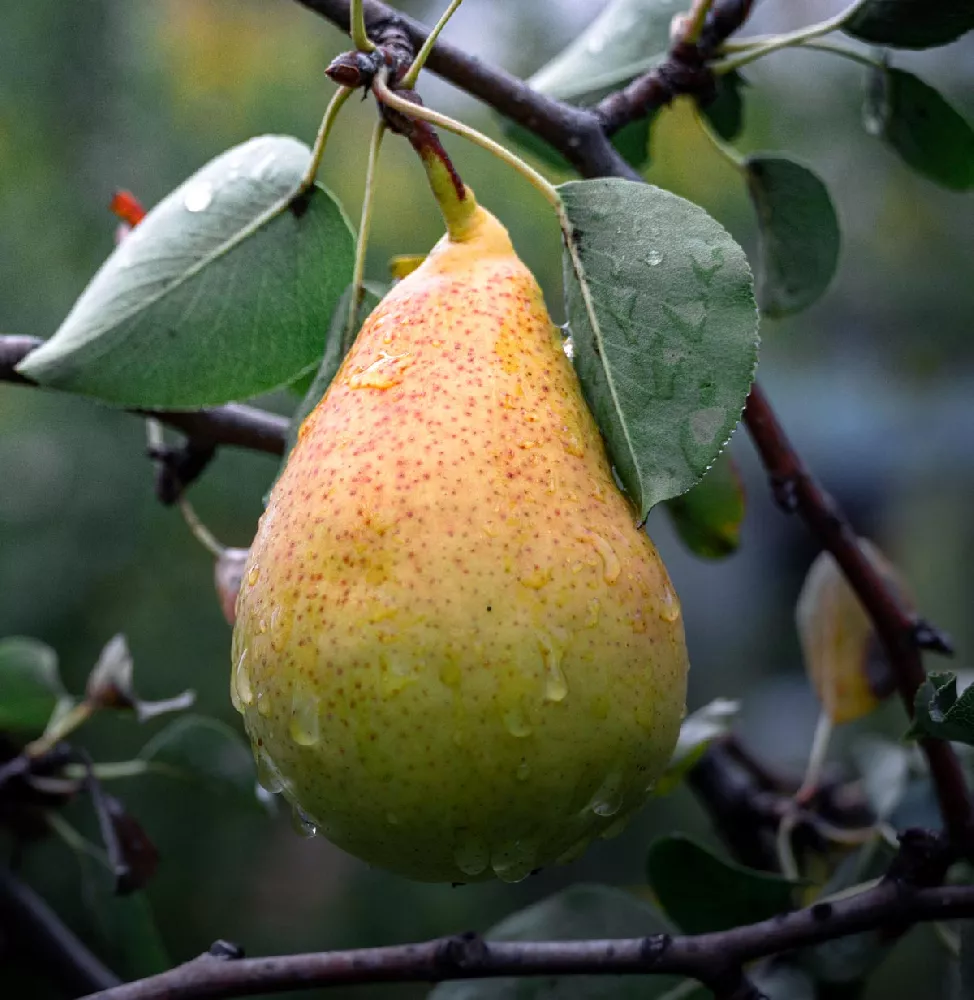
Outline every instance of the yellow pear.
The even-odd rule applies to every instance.
[[[504,227],[468,195],[469,205],[422,265],[402,280],[371,314],[325,396],[310,415],[263,515],[239,596],[233,646],[232,696],[251,736],[264,781],[285,794],[308,826],[369,863],[424,881],[520,880],[539,867],[576,858],[596,835],[612,836],[641,805],[670,757],[684,710],[687,660],[679,605],[664,567],[612,476],[602,441],[533,276],[516,255]]]

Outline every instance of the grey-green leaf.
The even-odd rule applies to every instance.
[[[974,188],[974,128],[940,93],[911,73],[877,68],[870,75],[863,118],[867,131],[882,138],[915,170],[932,181],[950,190],[962,191]]]
[[[315,185],[306,198],[288,205],[309,163],[309,149],[293,137],[265,136],[248,141],[214,159],[158,204],[116,249],[89,284],[54,336],[20,363],[19,370],[40,383],[127,406],[196,407],[247,398],[289,382],[319,359],[331,314],[353,271],[353,237],[341,207],[327,191]]]
[[[842,27],[845,32],[863,41],[878,45],[915,49],[944,45],[974,29],[974,5],[968,0],[867,0]]]
[[[59,675],[57,654],[53,649],[36,639],[25,637],[10,637],[0,640],[0,729],[29,732],[43,731],[58,702],[67,695]]]
[[[740,703],[731,699],[718,698],[696,710],[682,722],[677,743],[666,769],[653,787],[653,795],[658,796],[669,794],[678,786],[702,756],[712,741],[726,734],[739,711]]]
[[[160,770],[175,777],[203,784],[216,791],[228,791],[249,802],[256,802],[255,792],[256,772],[251,752],[236,731],[216,720],[198,716],[183,716],[168,725],[147,742],[140,752],[139,757],[158,766]]]
[[[687,836],[676,834],[659,838],[651,845],[647,860],[647,879],[668,916],[687,934],[698,934],[722,930],[767,919],[793,908],[796,884],[777,875],[745,867],[722,857]]]
[[[670,43],[670,27],[674,15],[686,11],[690,5],[688,0],[611,0],[585,30],[566,48],[526,81],[532,88],[561,100],[580,101],[618,85],[649,69],[665,57]]]
[[[559,191],[574,232],[573,243],[580,271],[567,248],[564,257],[566,308],[574,339],[574,360],[584,394],[605,437],[610,458],[641,516],[657,503],[688,490],[714,461],[738,422],[755,369],[758,337],[752,277],[744,252],[731,236],[700,207],[654,186],[610,178],[561,184]]]
[[[756,155],[746,159],[748,188],[756,211],[759,229],[758,300],[762,310],[768,316],[778,317],[804,310],[824,293],[836,270],[840,246],[840,233],[838,219],[828,191],[819,177],[808,168],[788,157],[777,155]]]
[[[578,884],[508,917],[486,933],[488,939],[498,941],[576,940],[639,937],[668,932],[673,930],[655,907],[625,892],[608,886]],[[553,976],[443,983],[430,994],[430,1000],[586,1000],[652,1000],[661,996],[682,980],[670,976]]]

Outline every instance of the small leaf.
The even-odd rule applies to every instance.
[[[743,129],[744,104],[741,91],[747,82],[739,72],[733,71],[716,77],[717,94],[713,101],[701,107],[702,112],[718,135],[726,142],[730,142],[739,137]]]
[[[907,790],[910,774],[910,751],[901,745],[875,736],[865,736],[857,741],[852,748],[852,754],[862,778],[862,785],[865,796],[878,821],[886,821],[901,802]]]
[[[59,673],[57,655],[53,649],[36,639],[18,636],[0,639],[0,729],[31,732],[39,732],[43,730],[59,702],[67,698]]]
[[[485,934],[489,940],[502,941],[576,940],[638,937],[671,932],[671,928],[656,908],[618,889],[605,886],[580,884],[574,886],[506,918]],[[682,980],[674,976],[556,976],[443,983],[429,995],[430,1000],[591,1000],[652,1000],[660,998]]]
[[[125,636],[119,633],[106,644],[89,676],[86,686],[86,700],[95,707],[106,709],[130,709],[135,711],[141,723],[165,713],[180,711],[192,706],[195,700],[195,692],[188,691],[169,699],[150,701],[141,700],[135,691],[133,677],[133,662]]]
[[[915,170],[932,181],[950,190],[962,191],[974,188],[974,128],[934,89],[912,74],[903,70],[877,69],[870,74],[863,117],[867,131],[882,138]]]
[[[250,802],[255,802],[256,772],[251,752],[233,729],[215,720],[197,716],[184,716],[171,723],[148,741],[139,753],[139,758],[163,766],[164,771],[175,777],[204,784],[216,791],[229,791]]]
[[[666,502],[666,508],[682,540],[692,552],[704,558],[717,559],[728,556],[737,550],[740,539],[740,531],[745,511],[745,493],[739,471],[728,454],[723,453],[699,483],[686,493]]]
[[[287,204],[309,162],[309,150],[289,137],[263,136],[218,156],[156,206],[105,262],[54,336],[20,363],[19,370],[40,383],[127,406],[196,407],[246,398],[291,382],[320,357],[323,333],[352,271],[353,243],[350,227],[334,197],[317,185],[300,204]]]
[[[767,919],[793,908],[793,897],[796,884],[777,875],[748,868],[722,858],[690,838],[680,835],[660,837],[651,845],[647,861],[648,880],[666,913],[685,933],[696,934],[722,930]]]
[[[96,813],[110,868],[115,879],[115,891],[117,895],[129,895],[135,891],[143,888],[156,871],[159,857],[157,850],[139,822],[128,811],[120,800],[106,792],[97,781],[92,781],[89,790]]]
[[[863,41],[878,45],[915,49],[944,45],[958,38],[974,28],[974,6],[967,0],[867,0],[842,27],[845,32]]]
[[[796,623],[801,643],[805,669],[830,720],[835,724],[853,721],[873,711],[880,702],[892,692],[894,687],[885,654],[878,641],[871,621],[831,554],[822,551],[809,569],[796,606]],[[860,540],[863,552],[876,570],[905,603],[910,603],[906,587],[896,570],[869,541]]]
[[[561,100],[578,101],[600,91],[612,89],[646,71],[666,57],[670,43],[670,30],[674,16],[689,9],[689,0],[611,0],[581,34],[557,56],[529,78],[528,85],[534,89]]]
[[[914,721],[908,736],[916,738],[927,736],[974,745],[974,686],[969,686],[958,696],[956,675],[948,672],[931,672],[917,691],[914,706]]]
[[[573,239],[581,270],[577,271],[568,248],[564,258],[566,309],[574,340],[574,361],[584,393],[602,431],[612,462],[641,517],[660,501],[679,495],[700,479],[719,454],[739,420],[756,364],[758,334],[751,275],[744,252],[722,227],[698,206],[650,185],[615,178],[565,183],[558,188],[574,232]]]
[[[829,193],[820,179],[808,168],[787,157],[776,155],[749,156],[745,162],[749,191],[756,211],[759,229],[758,274],[758,301],[764,314],[778,317],[804,310],[824,293],[836,270],[840,245],[839,224]]]
[[[711,742],[729,732],[730,724],[739,712],[740,702],[719,697],[692,713],[682,722],[677,743],[666,770],[653,787],[653,796],[667,795],[678,786],[704,753]]]

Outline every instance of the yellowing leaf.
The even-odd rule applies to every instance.
[[[869,618],[831,554],[823,551],[813,563],[806,577],[796,608],[796,620],[807,673],[829,719],[835,724],[853,721],[871,712],[893,689],[888,666]],[[908,591],[898,572],[870,542],[861,539],[862,550],[874,567],[903,600],[908,600]]]

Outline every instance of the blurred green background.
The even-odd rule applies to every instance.
[[[761,377],[798,446],[862,529],[901,566],[927,616],[955,635],[961,668],[969,663],[974,633],[974,520],[971,516],[974,475],[974,198],[944,192],[913,173],[861,128],[862,69],[824,54],[790,52],[749,67],[744,150],[787,149],[813,165],[831,188],[843,226],[844,247],[838,278],[825,298],[799,318],[764,324]],[[330,89],[321,71],[346,46],[338,32],[291,0],[33,0],[0,2],[0,331],[47,337],[112,247],[111,193],[125,186],[150,206],[209,158],[257,133],[289,133],[311,141]],[[120,630],[129,636],[141,694],[158,698],[192,686],[201,711],[239,726],[228,699],[228,630],[213,594],[211,561],[174,512],[157,505],[140,421],[81,400],[0,384],[0,635],[35,635],[58,649],[69,686],[78,691],[103,642]],[[646,845],[656,832],[678,829],[709,835],[700,809],[685,789],[652,806],[616,841],[593,848],[582,861],[511,886],[440,887],[414,884],[368,868],[325,842],[297,837],[283,809],[275,818],[157,778],[114,785],[161,850],[162,864],[147,893],[171,959],[186,960],[220,937],[243,943],[251,954],[392,943],[488,926],[502,916],[571,882],[594,879],[625,886],[641,881]],[[741,436],[731,447],[745,469],[750,504],[739,555],[708,564],[685,553],[660,512],[649,523],[683,600],[692,662],[691,709],[718,695],[745,699],[740,729],[755,751],[799,774],[817,713],[802,674],[791,612],[813,549],[801,525],[775,513],[748,442]],[[448,32],[452,39],[522,75],[551,57],[602,6],[594,0],[468,0]],[[649,180],[703,204],[746,245],[755,245],[750,207],[739,180],[679,108],[664,112],[654,126]],[[559,315],[560,260],[557,229],[546,207],[527,185],[476,149],[449,142],[465,179],[510,228],[517,248],[542,282],[555,317]],[[389,256],[426,251],[441,233],[438,216],[408,147],[393,139],[384,146],[369,263],[370,276],[384,279]],[[227,544],[247,545],[276,465],[272,459],[227,449],[190,495],[202,517]],[[115,931],[85,908],[99,883],[65,846],[49,841],[26,852],[23,872],[94,947],[124,975]],[[328,149],[322,177],[357,219],[373,105],[352,101]],[[974,37],[947,48],[894,58],[946,94],[969,119],[974,118]],[[869,996],[916,997],[916,978],[938,961],[929,930],[919,930],[885,965]],[[93,723],[82,740],[97,760],[122,760],[158,728],[111,716]],[[765,0],[749,31],[783,30],[827,15],[837,4]],[[496,135],[500,129],[488,111],[428,76],[419,87],[428,102]],[[12,996],[48,996],[41,981],[11,970]],[[896,736],[903,727],[897,705],[869,724]],[[442,4],[402,0],[402,9],[430,21]],[[423,995],[416,986],[361,989],[355,995]],[[282,393],[262,403],[286,413],[296,402]],[[69,814],[81,829],[93,829],[84,807]]]

